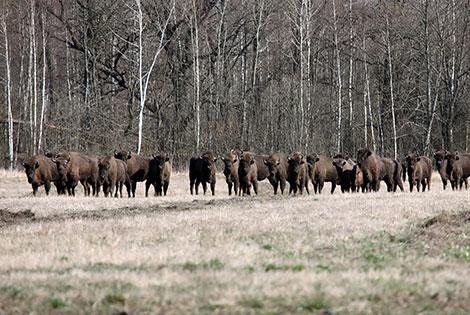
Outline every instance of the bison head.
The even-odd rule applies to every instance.
[[[99,177],[102,182],[108,177],[108,175],[110,164],[110,160],[107,158],[103,159],[100,159],[98,162],[99,173]]]
[[[436,163],[436,166],[439,170],[444,160],[446,160],[446,156],[449,152],[445,150],[437,150],[439,151],[435,151],[433,155],[434,158]]]
[[[297,180],[301,172],[302,168],[303,167],[304,167],[305,160],[302,154],[298,153],[294,153],[291,157],[288,157],[288,174],[292,181],[293,180]]]
[[[164,176],[163,172],[165,165],[165,163],[170,161],[170,158],[166,156],[162,155],[153,155],[153,159],[150,163],[150,167],[152,171],[156,174],[157,174],[157,178],[162,184]]]
[[[56,165],[60,180],[65,181],[67,176],[68,168],[68,167],[70,163],[70,155],[66,154],[59,154],[54,158],[52,160]]]
[[[247,177],[250,172],[251,166],[252,165],[255,163],[255,160],[253,155],[248,155],[250,156],[245,156],[239,160],[239,168],[238,172],[239,172],[240,181]]]
[[[33,182],[36,169],[39,168],[39,163],[36,159],[35,161],[29,162],[23,162],[22,164],[25,170],[26,175],[29,183],[31,184]]]
[[[447,160],[447,170],[446,170],[449,175],[451,174],[453,169],[454,169],[456,162],[460,160],[459,153],[457,152],[453,153],[449,152],[446,151],[445,159]]]
[[[232,151],[224,157],[221,158],[224,164],[224,170],[223,172],[225,176],[230,176],[234,164],[238,163],[239,160],[238,155],[236,155],[234,150],[230,150]]]
[[[122,160],[126,162],[127,160],[131,159],[132,155],[131,151],[115,151],[114,153],[114,157],[118,159]]]
[[[368,157],[372,155],[372,151],[370,149],[366,148],[362,148],[357,151],[357,158],[358,164],[362,164]]]
[[[273,159],[272,158],[264,160],[264,164],[267,166],[269,175],[268,176],[270,179],[275,178],[279,172],[279,168],[278,168],[281,162],[280,159]]]

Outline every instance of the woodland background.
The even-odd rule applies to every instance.
[[[0,84],[1,166],[14,168],[21,159],[44,150],[75,150],[95,154],[110,154],[116,149],[139,151],[143,154],[168,153],[177,168],[185,167],[189,156],[211,149],[221,155],[232,148],[250,149],[262,153],[277,151],[319,152],[329,154],[344,152],[354,155],[359,147],[367,146],[384,155],[401,157],[411,149],[426,155],[439,148],[469,151],[470,0],[404,0],[400,1],[356,0],[45,0],[2,0],[0,7]]]

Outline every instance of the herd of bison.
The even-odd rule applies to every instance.
[[[289,156],[279,153],[268,155],[262,155],[236,150],[232,150],[224,156],[220,157],[211,152],[207,152],[198,157],[190,158],[189,166],[190,193],[197,195],[200,183],[205,194],[209,183],[212,195],[215,195],[216,171],[216,162],[222,160],[229,195],[250,195],[253,187],[254,194],[258,194],[258,182],[268,178],[276,195],[279,189],[283,195],[288,181],[290,194],[303,194],[305,189],[308,194],[310,181],[316,193],[321,193],[325,182],[331,182],[331,194],[335,191],[336,185],[340,186],[342,192],[367,192],[380,190],[380,181],[385,181],[388,191],[404,190],[403,183],[408,178],[410,192],[416,186],[417,191],[430,189],[433,164],[430,158],[409,152],[402,161],[382,157],[365,148],[358,150],[356,160],[340,154],[331,157],[313,154],[305,156],[300,153],[294,153]],[[170,158],[164,155],[156,155],[146,157],[129,152],[121,151],[109,156],[98,157],[75,152],[48,153],[34,156],[22,163],[35,196],[40,186],[44,185],[47,196],[53,182],[59,195],[67,194],[73,196],[79,181],[83,186],[86,196],[98,196],[102,187],[104,196],[122,197],[123,186],[126,186],[128,197],[135,197],[136,183],[145,181],[145,195],[148,196],[149,187],[153,184],[156,196],[166,195],[170,181],[172,169]],[[462,154],[441,150],[434,152],[435,165],[441,177],[444,190],[449,180],[453,189],[461,189],[463,185],[467,186],[467,179],[470,175],[470,154]]]

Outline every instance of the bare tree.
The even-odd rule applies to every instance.
[[[12,171],[14,167],[14,158],[13,154],[14,150],[13,135],[13,117],[12,113],[11,92],[11,80],[9,44],[8,38],[7,23],[6,21],[7,17],[7,10],[4,10],[2,17],[2,22],[1,20],[3,34],[4,36],[6,73],[5,74],[6,78],[5,89],[5,99],[7,107],[8,133],[8,145],[9,167]]]
[[[137,6],[136,15],[138,23],[138,52],[139,83],[140,97],[139,117],[138,136],[137,153],[140,155],[142,143],[143,121],[144,117],[143,116],[147,94],[148,87],[153,69],[154,69],[157,59],[164,47],[167,41],[165,37],[165,33],[173,11],[175,7],[175,1],[170,2],[171,8],[168,16],[159,30],[160,34],[160,38],[158,46],[154,52],[152,61],[148,68],[144,74],[143,63],[144,63],[143,56],[145,48],[143,41],[144,21],[141,2],[140,0],[135,0],[136,8]]]

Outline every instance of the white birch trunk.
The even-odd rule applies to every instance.
[[[349,41],[350,49],[349,68],[348,91],[349,113],[349,130],[347,131],[351,133],[351,141],[354,142],[353,125],[354,125],[353,108],[352,88],[353,80],[353,33],[352,10],[352,0],[349,0],[349,16],[350,28]]]
[[[36,154],[37,152],[37,54],[36,47],[35,24],[35,0],[31,0],[31,39],[32,67],[32,82],[33,111],[32,109],[33,117],[33,153]]]
[[[139,30],[138,58],[139,76],[140,103],[139,110],[138,140],[137,150],[137,154],[140,154],[141,150],[142,143],[143,123],[143,112],[144,112],[148,86],[151,76],[153,70],[155,66],[157,59],[163,48],[166,43],[164,42],[166,29],[172,14],[176,3],[172,0],[172,6],[164,25],[160,28],[161,34],[160,39],[158,47],[154,53],[152,62],[144,76],[143,67],[143,54],[144,50],[143,43],[143,14],[140,0],[135,0],[137,8],[137,19]]]
[[[14,159],[13,122],[12,108],[11,99],[11,79],[10,66],[9,45],[7,29],[6,20],[6,12],[4,12],[2,22],[2,27],[4,35],[5,54],[6,74],[6,84],[5,88],[6,92],[7,117],[8,121],[8,150],[9,154],[10,170],[14,170]]]
[[[386,41],[388,60],[389,75],[390,93],[390,94],[392,121],[393,142],[394,148],[394,159],[397,159],[398,154],[396,125],[395,110],[394,97],[392,63],[391,48],[389,24],[389,19],[387,16],[386,23],[387,27],[386,28]]]
[[[336,58],[337,77],[338,83],[338,99],[337,124],[336,133],[337,141],[336,146],[337,152],[341,152],[342,146],[342,132],[341,128],[342,122],[342,89],[341,68],[341,64],[339,46],[338,40],[337,25],[337,20],[336,11],[335,0],[332,0],[333,6],[333,19],[334,35],[334,39]]]
[[[43,137],[43,132],[45,120],[46,108],[47,105],[46,98],[46,49],[45,20],[44,13],[42,13],[42,52],[43,56],[42,79],[42,101],[39,130],[38,147],[38,151],[40,152],[42,147]]]
[[[376,151],[377,147],[376,148],[376,143],[374,127],[373,121],[372,106],[371,96],[370,89],[370,83],[368,71],[366,44],[365,31],[363,31],[363,44],[364,64],[365,82],[365,86],[367,97],[368,111],[370,127],[371,135],[371,139],[372,145],[374,152]],[[367,135],[367,130],[366,133]]]

